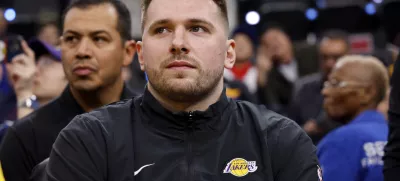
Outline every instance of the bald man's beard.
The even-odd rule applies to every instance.
[[[199,101],[203,99],[213,92],[218,85],[222,78],[224,69],[223,68],[217,68],[205,70],[201,69],[197,69],[199,72],[197,77],[192,81],[183,80],[186,76],[184,72],[178,72],[172,77],[166,77],[164,69],[158,70],[150,68],[146,70],[147,75],[148,77],[149,83],[156,92],[166,98],[171,100],[175,102],[185,102],[189,103]]]

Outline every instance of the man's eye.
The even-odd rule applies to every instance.
[[[167,28],[157,28],[155,31],[156,34],[162,34],[168,32]]]
[[[105,38],[101,37],[95,37],[94,40],[96,42],[104,42],[107,40]]]
[[[66,38],[65,36],[65,41],[68,42],[76,42],[77,40],[77,38],[73,36],[67,36]]]
[[[198,26],[195,26],[191,28],[190,31],[193,32],[206,32],[206,29],[202,27]]]

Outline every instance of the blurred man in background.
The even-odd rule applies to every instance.
[[[60,36],[58,26],[54,23],[45,23],[41,25],[40,26],[37,33],[37,38],[42,41],[50,45],[54,46],[58,46],[60,41],[59,38]]]
[[[224,69],[224,81],[226,88],[226,93],[228,97],[237,100],[243,100],[255,103],[257,99],[255,94],[257,89],[257,68],[253,64],[251,60],[253,55],[256,38],[257,35],[254,27],[242,25],[232,32],[232,37],[236,43],[235,51],[237,56],[236,61],[232,69]]]
[[[383,181],[383,163],[382,159],[383,153],[383,149],[387,140],[388,126],[383,114],[377,111],[378,104],[385,98],[389,84],[388,73],[385,66],[378,59],[368,56],[363,56],[355,55],[353,56],[345,56],[338,61],[324,86],[323,92],[324,98],[324,107],[328,115],[332,120],[340,122],[345,125],[330,132],[321,141],[318,146],[318,157],[322,167],[323,177],[325,181],[351,180],[374,181]]]
[[[257,81],[258,87],[258,95],[260,102],[266,105],[269,109],[282,114],[287,115],[291,101],[293,86],[294,82],[299,78],[310,73],[309,63],[311,60],[298,61],[295,57],[293,49],[293,45],[288,35],[279,27],[271,26],[265,31],[261,37],[261,44],[259,48],[257,59],[258,77]]]
[[[323,88],[323,84],[327,79],[337,60],[349,52],[349,46],[347,37],[347,33],[339,30],[332,30],[324,33],[319,44],[320,71],[316,73],[301,78],[295,82],[293,94],[289,117],[305,128],[306,132],[312,137],[315,144],[330,130],[336,125],[327,119],[323,109],[323,96],[321,92]]]
[[[235,64],[232,69],[225,69],[224,76],[225,80],[230,81],[239,81],[243,83],[247,88],[251,94],[255,94],[257,90],[257,68],[253,64],[251,60],[254,54],[254,46],[257,36],[256,30],[251,26],[247,26],[243,25],[234,30],[232,37],[236,41],[236,46],[235,50],[237,55]]]
[[[65,13],[63,24],[63,32],[61,42],[62,65],[69,84],[64,90],[60,97],[51,102],[25,117],[9,128],[0,148],[0,158],[5,178],[10,181],[28,180],[34,167],[49,156],[54,142],[60,132],[75,116],[95,109],[122,99],[130,98],[136,94],[125,87],[122,75],[122,68],[131,64],[135,50],[135,42],[131,40],[131,25],[130,14],[125,5],[118,1],[101,0],[95,1],[89,0],[72,1]]]

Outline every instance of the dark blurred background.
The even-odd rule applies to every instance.
[[[235,5],[236,9],[230,12],[236,12],[235,18],[230,20],[235,24],[239,24],[246,23],[246,15],[251,18],[254,13],[248,13],[253,11],[258,13],[261,19],[257,25],[258,29],[272,22],[277,22],[287,30],[291,38],[295,41],[306,40],[310,33],[317,35],[327,29],[340,28],[352,33],[371,33],[375,36],[375,41],[376,46],[383,46],[386,41],[397,45],[400,43],[397,37],[397,33],[400,27],[396,22],[400,15],[400,1],[396,0],[232,0]],[[33,37],[36,33],[32,31],[39,23],[49,21],[56,22],[60,22],[62,12],[70,0],[0,0],[0,7],[10,10],[7,13],[10,23],[9,31],[19,33],[27,37]],[[131,9],[137,9],[133,14],[134,17],[140,9],[140,0],[129,0],[132,5]],[[133,32],[134,35],[138,36],[140,32]],[[141,18],[137,16],[135,19]],[[135,31],[139,30],[136,27]]]

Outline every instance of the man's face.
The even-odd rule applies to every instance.
[[[58,28],[54,25],[48,25],[44,27],[43,28],[37,37],[41,40],[53,46],[57,46],[59,42],[59,33]]]
[[[249,61],[251,57],[253,54],[253,46],[250,38],[246,35],[242,33],[239,33],[235,35],[234,38],[236,44],[236,48],[235,49],[237,58],[235,59],[237,60],[236,63],[244,62]]]
[[[132,61],[134,50],[130,51],[134,46],[127,43],[123,43],[120,35],[117,29],[118,16],[116,10],[109,4],[96,5],[83,9],[73,8],[66,14],[61,44],[63,67],[71,86],[77,90],[86,91],[93,91],[113,84],[121,79],[121,71],[122,67],[127,65]]]
[[[293,55],[292,50],[292,45],[291,41],[287,35],[283,32],[277,29],[273,29],[269,30],[264,34],[262,38],[262,42],[265,46],[268,56],[279,63],[286,64],[291,62],[292,56]]]
[[[211,0],[154,0],[150,5],[147,12],[143,35],[143,42],[138,43],[137,47],[141,69],[147,72],[150,87],[161,94],[177,101],[191,101],[199,99],[211,92],[218,84],[223,85],[222,76],[224,68],[232,68],[235,58],[234,48],[235,44],[233,40],[227,40],[226,25],[224,20],[216,4]]]
[[[357,77],[361,74],[360,69],[355,68],[354,64],[348,64],[343,66],[334,68],[328,79],[322,92],[324,99],[324,107],[329,117],[330,117],[334,120],[341,122],[344,121],[348,121],[354,117],[358,112],[362,104],[362,97],[364,97],[365,89],[367,85]]]
[[[65,75],[63,71],[62,63],[55,60],[52,56],[48,55],[44,55],[39,57],[37,61],[37,68],[34,79],[33,94],[37,96],[39,100],[40,99],[53,99],[60,95],[66,86],[67,82]]]
[[[320,53],[321,66],[324,76],[326,77],[328,76],[335,65],[337,60],[341,57],[347,54],[347,46],[345,41],[343,40],[327,39],[323,39],[320,45],[320,49],[319,53]]]

